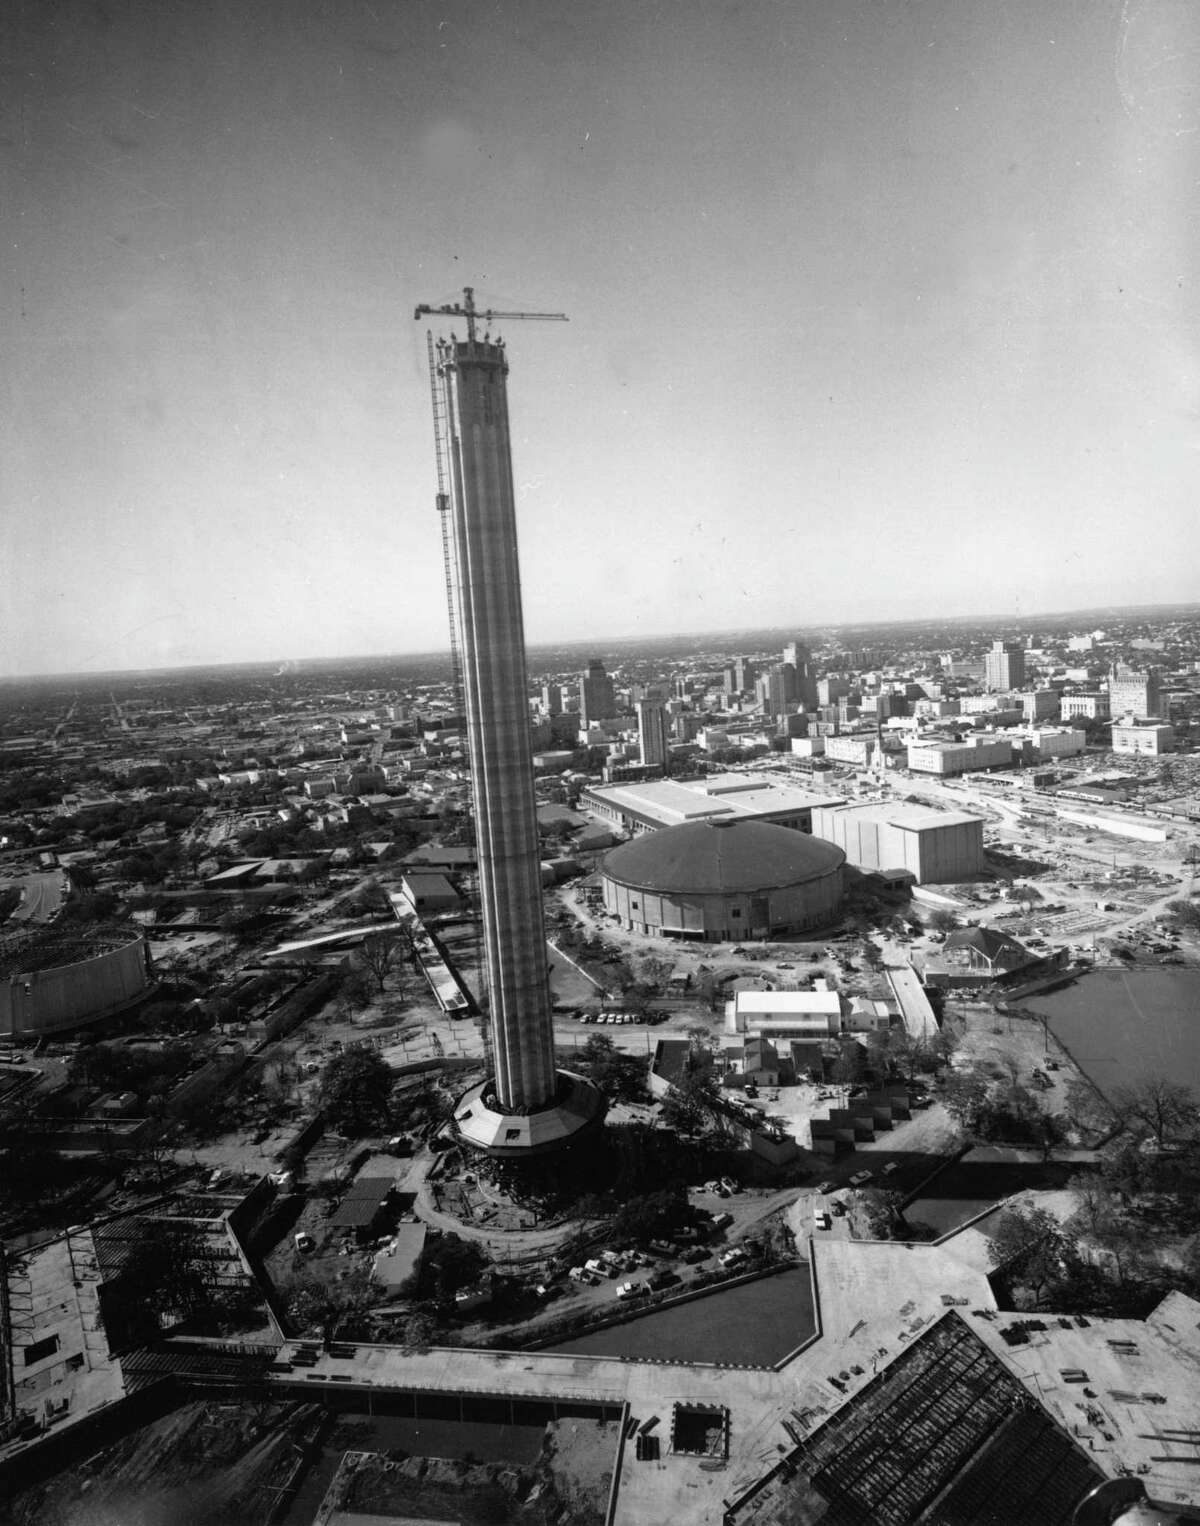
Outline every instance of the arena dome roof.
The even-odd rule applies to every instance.
[[[603,873],[612,880],[651,891],[668,893],[727,894],[758,892],[817,879],[841,869],[846,855],[836,846],[793,829],[747,818],[689,823],[643,834],[609,852],[602,863]]]

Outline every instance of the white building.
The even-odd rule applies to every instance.
[[[876,736],[872,733],[864,735],[839,735],[825,738],[825,756],[832,761],[847,763],[862,768],[868,767],[873,759],[877,745]]]
[[[592,786],[582,791],[582,805],[634,834],[703,819],[753,818],[810,832],[813,805],[835,803],[841,798],[816,794],[762,774],[723,773],[692,780],[650,780],[616,785]]]
[[[1112,730],[1112,749],[1114,753],[1156,756],[1175,751],[1175,732],[1171,725],[1163,723],[1138,724],[1130,721],[1114,723]]]
[[[790,992],[740,991],[725,1005],[725,1029],[729,1034],[780,1039],[808,1039],[835,1036],[843,1029],[842,999],[837,991],[829,989],[826,982],[818,980],[813,990]]]
[[[918,884],[952,883],[973,877],[984,870],[983,818],[973,814],[932,810],[928,807],[889,803],[842,804],[816,808],[812,814],[813,834],[840,846],[851,865],[865,872],[904,871]]]
[[[1085,750],[1085,732],[1080,728],[1070,726],[1052,727],[1029,726],[1007,729],[1004,734],[1016,747],[1023,748],[1027,747],[1040,758],[1080,755]]]
[[[967,739],[961,742],[931,741],[910,745],[907,751],[907,767],[912,771],[929,773],[941,776],[950,776],[972,771],[1013,766],[1013,749],[1011,743],[982,737]]]

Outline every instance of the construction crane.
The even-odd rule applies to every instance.
[[[508,321],[515,320],[569,321],[564,313],[501,312],[489,309],[481,311],[477,310],[474,299],[474,287],[464,287],[464,300],[462,304],[449,304],[438,306],[419,304],[414,311],[414,319],[418,320],[425,316],[464,317],[467,322],[469,342],[474,343],[476,339],[476,322],[487,324],[494,320]]]
[[[439,366],[432,331],[426,331],[434,428],[437,483],[436,507],[440,520],[450,636],[450,650],[453,694],[456,713],[462,714],[464,709],[461,661],[458,636],[458,608],[455,588],[451,525],[449,517],[450,501],[448,489],[449,413],[443,369]],[[414,311],[414,320],[427,316],[464,317],[467,322],[469,342],[475,343],[477,322],[489,323],[493,320],[530,320],[569,321],[563,313],[500,312],[490,309],[481,311],[476,308],[473,287],[464,287],[464,302],[437,306],[419,304]]]

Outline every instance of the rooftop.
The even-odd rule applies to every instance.
[[[651,825],[666,827],[713,816],[745,817],[786,815],[811,810],[814,806],[840,804],[840,797],[818,794],[779,783],[763,775],[727,773],[689,781],[654,780],[591,788],[587,794],[601,798],[619,810]]]
[[[846,860],[841,848],[798,831],[761,820],[733,819],[719,822],[694,822],[642,835],[610,851],[603,861],[603,874],[619,882],[652,891],[703,894],[734,894],[771,889],[813,880],[838,871]]]
[[[921,831],[983,822],[984,818],[976,813],[937,810],[921,805],[912,805],[901,802],[874,802],[854,803],[831,803],[826,808],[842,814],[852,814],[860,820],[884,822],[904,830]]]

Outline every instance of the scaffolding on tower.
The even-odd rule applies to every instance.
[[[441,532],[449,630],[452,685],[455,714],[462,714],[464,705],[459,630],[458,600],[456,594],[450,520],[450,499],[448,489],[448,411],[443,373],[438,363],[432,331],[427,331],[427,343],[434,431],[437,484],[436,503]]]
[[[454,714],[465,716],[465,700],[461,657],[460,614],[452,541],[453,533],[449,487],[450,426],[445,373],[438,361],[436,345],[431,331],[426,331],[435,443],[437,490],[435,502],[441,533],[450,645],[451,679]],[[489,989],[485,950],[481,936],[480,911],[478,900],[478,873],[472,875],[471,900],[473,911],[471,949],[476,970],[475,1011],[482,1042],[485,1067],[490,1068],[492,1064],[488,1020],[481,997]],[[473,783],[467,766],[467,813],[471,828],[471,839],[475,839]]]

